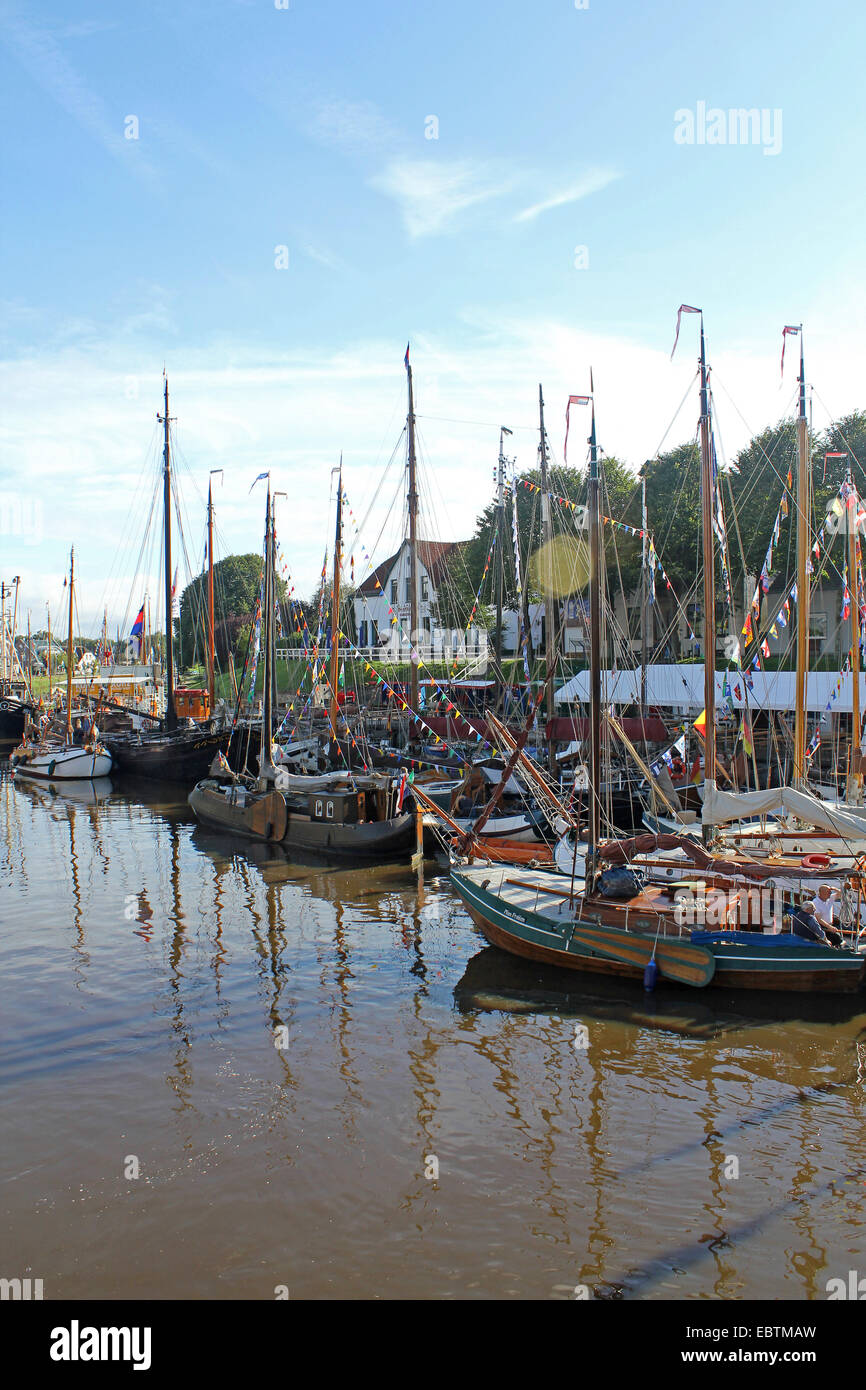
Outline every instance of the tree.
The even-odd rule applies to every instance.
[[[262,569],[262,557],[255,554],[230,555],[214,565],[215,648],[218,661],[226,664],[229,652],[236,647],[241,629],[254,619],[260,592]],[[174,624],[185,664],[190,665],[206,658],[207,606],[208,577],[206,570],[186,587],[181,597],[179,623]],[[277,576],[277,597],[284,602],[286,595],[286,583]]]

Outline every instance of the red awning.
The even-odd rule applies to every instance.
[[[657,716],[650,716],[645,719],[638,717],[625,717],[614,722],[630,740],[637,743],[646,742],[653,743],[667,741],[669,736],[661,719]],[[556,717],[549,721],[546,728],[546,737],[553,742],[566,742],[589,739],[590,734],[590,721],[585,718],[574,718]]]

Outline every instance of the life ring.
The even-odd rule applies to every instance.
[[[805,869],[820,869],[829,868],[831,864],[831,860],[829,856],[815,853],[805,855],[801,860],[801,867]]]

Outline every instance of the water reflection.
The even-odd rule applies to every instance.
[[[821,1297],[827,1276],[847,1269],[863,1245],[862,1186],[855,1177],[863,1140],[864,998],[786,999],[662,989],[652,996],[616,979],[564,975],[484,946],[447,884],[429,865],[422,885],[410,867],[356,868],[290,861],[278,845],[240,844],[194,823],[181,790],[141,784],[81,798],[0,778],[0,1017],[11,1040],[0,1081],[5,1103],[0,1137],[16,1180],[0,1187],[10,1257],[51,1273],[55,1291],[93,1297],[98,1266],[118,1296],[269,1297],[276,1282],[289,1282],[293,1297],[559,1297],[585,1281],[596,1297]],[[148,1181],[132,1193],[113,1175],[124,1153],[140,1152]],[[439,1161],[439,1178],[424,1176],[430,1155]],[[81,1247],[96,1252],[87,1268],[74,1254]],[[725,1176],[729,1157],[739,1159],[739,1178]],[[577,1025],[587,1028],[587,1046],[575,1047]]]

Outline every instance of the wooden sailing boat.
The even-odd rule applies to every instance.
[[[647,887],[634,897],[613,902],[598,891],[601,860],[599,795],[601,723],[600,601],[601,595],[599,482],[594,405],[593,401],[588,498],[590,545],[590,700],[589,833],[583,851],[584,883],[557,884],[547,872],[453,864],[450,879],[469,913],[489,941],[517,955],[578,970],[642,978],[650,988],[657,973],[666,979],[695,987],[718,986],[780,990],[846,992],[861,986],[865,958],[857,951],[823,946],[794,936],[739,930],[702,931],[684,927],[670,886]],[[704,530],[705,635],[705,692],[707,707],[707,767],[715,768],[713,707],[714,597],[712,535],[712,484],[705,343],[701,320],[701,445]]]
[[[179,725],[175,694],[173,644],[171,485],[170,421],[168,383],[166,378],[164,385],[164,413],[157,416],[164,428],[163,467],[163,529],[165,624],[165,691],[166,705],[162,731],[132,734],[126,733],[111,736],[107,741],[119,772],[173,782],[189,782],[204,775],[216,754],[227,741],[226,732],[195,724],[191,719],[185,728]]]
[[[11,590],[4,582],[0,584],[0,652],[2,659],[0,670],[0,742],[15,741],[22,737],[29,717],[35,708],[29,672],[30,656],[29,621],[28,626],[28,671],[23,669],[15,644],[16,636],[18,593],[20,578],[16,577],[12,582],[14,590],[14,602],[10,631],[6,617],[6,600]]]
[[[14,752],[11,759],[16,775],[52,781],[69,780],[90,780],[107,776],[112,768],[112,756],[99,741],[95,724],[89,717],[77,719],[73,728],[72,683],[74,659],[73,631],[74,593],[74,549],[70,553],[69,588],[69,609],[66,668],[67,666],[65,728],[62,736],[53,737],[49,734],[32,744],[26,739]]]
[[[199,781],[187,800],[200,822],[251,839],[279,843],[285,848],[335,858],[380,861],[408,856],[414,843],[414,818],[400,808],[400,791],[386,778],[337,772],[320,776],[293,775],[274,763],[272,719],[275,642],[274,612],[276,591],[273,500],[268,476],[265,527],[265,557],[261,618],[264,649],[264,669],[261,732],[260,772],[257,779],[234,773],[223,758],[218,774]],[[338,615],[342,492],[340,469],[334,572],[334,603],[330,714],[333,734],[337,732]]]

